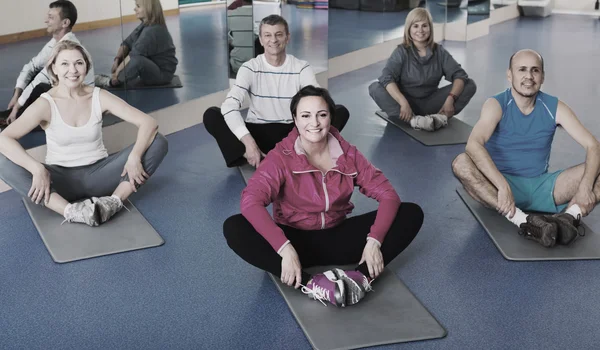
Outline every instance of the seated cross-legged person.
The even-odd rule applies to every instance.
[[[292,99],[290,108],[295,127],[263,160],[243,191],[241,201],[241,213],[228,218],[223,225],[224,235],[230,248],[247,262],[280,278],[283,284],[300,289],[310,297],[342,307],[358,303],[370,289],[371,282],[378,277],[386,266],[410,244],[422,226],[424,215],[418,204],[402,202],[391,184],[380,170],[375,167],[352,145],[346,141],[332,124],[337,117],[334,103],[326,89],[308,86],[299,91]],[[350,201],[355,185],[365,195],[379,202],[378,210],[347,218],[354,206]],[[338,268],[311,276],[302,269],[316,266],[357,264],[356,269],[344,271]],[[273,204],[273,217],[269,216],[266,206]]]
[[[540,90],[545,76],[542,56],[532,50],[520,50],[511,57],[507,74],[511,87],[487,100],[483,106],[480,119],[475,126],[466,146],[466,151],[455,158],[452,165],[454,173],[471,196],[485,206],[496,210],[520,228],[519,233],[547,247],[551,247],[556,244],[567,245],[577,237],[581,217],[589,214],[600,199],[600,143],[580,122],[574,113],[564,102]],[[586,150],[586,162],[562,171],[548,172],[552,142],[558,125],[562,126],[567,133]],[[538,212],[526,215],[523,211]]]
[[[58,0],[49,4],[49,8],[45,22],[48,32],[53,38],[46,43],[39,53],[28,61],[23,67],[17,79],[14,93],[9,103],[7,110],[0,112],[0,130],[17,119],[32,103],[36,101],[41,94],[48,91],[51,87],[51,81],[45,67],[52,54],[53,49],[57,42],[64,40],[80,43],[72,30],[77,20],[77,10],[74,4],[67,0]],[[85,79],[85,85],[94,86],[94,72],[92,67]]]
[[[111,70],[111,76],[105,75],[98,75],[95,79],[96,85],[102,87],[115,87],[137,79],[143,84],[148,86],[169,84],[172,80],[178,64],[176,56],[176,49],[166,24],[160,0],[135,0],[135,15],[141,22],[122,43],[113,62]]]
[[[90,68],[90,58],[79,44],[68,41],[62,41],[57,44],[46,68],[54,84],[53,88],[45,93],[26,110],[21,117],[7,127],[0,135],[0,178],[19,194],[64,216],[65,221],[97,226],[107,221],[123,207],[123,201],[147,181],[162,161],[168,150],[167,140],[159,133],[155,120],[106,91],[84,85],[83,81]],[[119,152],[109,156],[103,142],[102,133],[102,114],[106,110],[139,128],[136,143]],[[45,164],[38,162],[27,153],[17,140],[37,126],[41,126],[47,137],[47,151]]]
[[[413,128],[431,131],[436,130],[447,125],[448,119],[461,112],[475,94],[476,90],[476,84],[443,46],[435,43],[431,16],[425,8],[415,8],[407,16],[405,25],[404,42],[395,49],[386,64],[379,79],[369,86],[369,93],[378,106],[390,117],[398,117],[403,121],[409,123]],[[438,88],[443,76],[453,84]]]
[[[288,25],[285,19],[278,15],[269,15],[262,20],[259,27],[260,44],[265,48],[265,52],[243,64],[238,71],[235,82],[220,108],[212,107],[206,110],[202,120],[206,129],[216,140],[228,167],[240,166],[247,162],[254,167],[258,166],[262,158],[266,154],[293,129],[293,122],[289,107],[291,98],[302,88],[309,85],[318,86],[315,76],[309,64],[286,53],[286,49],[290,36]],[[349,118],[349,111],[341,105],[336,107],[337,120],[334,126],[341,131]],[[240,112],[248,96],[249,98],[249,110],[245,121]]]

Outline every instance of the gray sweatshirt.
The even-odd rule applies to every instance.
[[[169,32],[166,26],[157,24],[151,25],[146,25],[142,23],[123,41],[123,45],[127,46],[130,50],[130,55],[138,55],[146,57],[156,63],[163,72],[174,73],[177,67],[178,61],[175,55],[176,50]]]
[[[400,45],[394,50],[380,76],[378,80],[385,87],[391,82],[395,82],[403,94],[413,98],[423,98],[429,96],[436,91],[442,78],[445,77],[447,81],[452,82],[456,79],[462,79],[466,81],[468,77],[467,73],[441,45],[436,44],[433,50],[428,47],[426,57],[420,57],[414,47],[407,47]]]

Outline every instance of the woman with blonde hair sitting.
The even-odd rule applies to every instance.
[[[161,85],[170,83],[174,76],[178,62],[176,55],[176,49],[166,24],[160,0],[135,0],[135,6],[134,10],[137,18],[141,21],[140,25],[124,40],[119,48],[111,69],[111,76],[103,75],[97,75],[95,81],[97,86],[104,87],[114,87],[138,78],[143,85]]]
[[[369,93],[378,106],[390,117],[398,117],[403,121],[411,124],[413,128],[433,131],[447,124],[447,120],[460,112],[469,102],[476,92],[476,85],[461,66],[443,46],[435,43],[432,19],[430,14],[425,8],[415,8],[408,14],[405,24],[403,43],[394,50],[378,80],[369,86]],[[439,88],[442,77],[453,84]]]
[[[107,221],[123,207],[123,202],[154,173],[168,151],[168,142],[158,131],[158,126],[154,119],[129,105],[119,98],[100,88],[84,85],[84,79],[92,64],[88,54],[81,45],[70,41],[62,41],[56,44],[53,54],[46,67],[54,86],[47,92],[42,94],[17,120],[9,125],[0,135],[0,178],[19,194],[64,216],[65,221],[97,226]],[[138,127],[136,143],[115,154],[109,156],[103,142],[102,133],[102,114],[107,111]],[[39,125],[46,132],[47,150],[45,163],[40,163],[27,153],[17,140]]]

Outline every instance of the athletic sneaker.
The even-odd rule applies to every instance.
[[[95,86],[103,88],[107,87],[111,87],[110,86],[111,77],[107,75],[103,74],[98,74],[100,75],[95,75]]]
[[[82,223],[86,224],[90,226],[98,226],[100,223],[100,211],[96,203],[94,203],[89,199],[79,202],[73,203],[68,206],[65,211],[65,220],[62,222],[78,223]]]
[[[433,117],[429,116],[415,116],[410,120],[410,124],[413,129],[420,130],[431,131],[435,131],[434,121]]]
[[[365,296],[367,292],[372,290],[368,279],[365,275],[358,271],[352,270],[345,271],[337,268],[334,271],[337,277],[345,283],[346,291],[346,305],[353,305],[359,302]]]
[[[556,242],[558,230],[557,224],[553,222],[544,221],[543,215],[537,215],[531,214],[527,216],[527,222],[520,225],[519,234],[524,235],[525,238],[535,241],[544,246],[549,248],[554,246]]]
[[[570,214],[566,213],[559,213],[552,215],[544,215],[543,218],[545,221],[556,223],[558,231],[557,240],[557,244],[568,245],[574,241],[579,235],[578,228],[580,225],[580,221],[581,217],[580,215],[576,218]]]
[[[343,281],[337,278],[333,271],[330,270],[323,273],[314,275],[311,280],[307,285],[302,287],[302,292],[326,305],[323,300],[329,301],[333,305],[342,307],[346,307],[346,290]]]
[[[433,118],[434,122],[434,126],[435,130],[437,130],[441,128],[446,127],[448,123],[448,118],[446,115],[440,114],[431,114],[433,115],[429,115]]]
[[[118,212],[123,208],[123,204],[120,199],[112,196],[105,196],[100,198],[92,197],[92,202],[97,204],[100,213],[101,223],[103,223],[107,221]]]

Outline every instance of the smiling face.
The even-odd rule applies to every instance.
[[[54,34],[60,32],[63,28],[68,26],[67,24],[68,20],[63,20],[61,17],[61,8],[50,8],[47,14],[46,18],[45,23],[47,27],[47,32],[50,34]]]
[[[135,3],[134,11],[137,19],[144,21],[147,17],[146,11],[144,7],[142,5],[141,7],[140,1],[136,0]]]
[[[326,101],[321,96],[305,96],[298,103],[296,111],[295,124],[298,130],[302,143],[316,143],[325,141],[326,142],[331,123],[331,118]]]
[[[282,24],[271,25],[267,24],[263,24],[260,28],[260,43],[264,48],[266,53],[273,55],[277,55],[283,53],[289,41],[289,33],[286,33],[285,26]]]
[[[539,55],[531,51],[524,51],[516,54],[513,58],[511,66],[507,73],[507,77],[515,92],[524,97],[533,97],[538,93],[544,81],[544,74],[542,68],[542,63]]]
[[[82,54],[78,49],[65,49],[58,54],[52,68],[53,72],[57,76],[59,84],[65,85],[70,88],[76,87],[82,84],[87,73],[87,68],[86,63]]]
[[[410,30],[410,36],[415,43],[426,44],[429,40],[431,29],[427,21],[416,21],[411,25]]]

